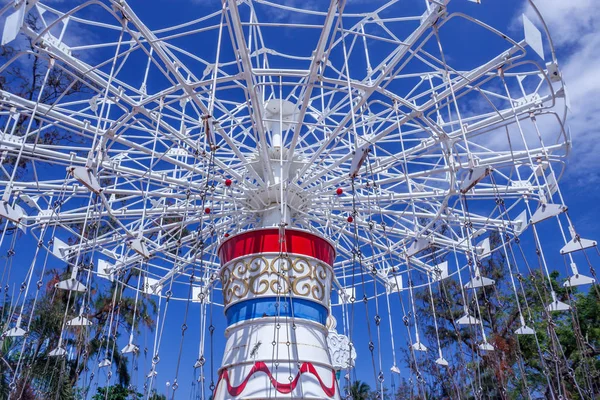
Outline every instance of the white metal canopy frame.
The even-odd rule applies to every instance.
[[[348,307],[364,289],[364,301],[396,293],[431,288],[432,282],[453,276],[470,290],[494,283],[480,273],[480,261],[496,250],[506,249],[529,227],[545,220],[556,219],[565,242],[565,255],[596,244],[578,236],[568,216],[558,184],[571,143],[565,124],[567,109],[566,92],[550,37],[541,18],[533,22],[523,15],[524,30],[510,35],[463,13],[461,1],[377,2],[321,1],[304,8],[266,0],[225,1],[213,12],[170,26],[150,29],[126,1],[86,1],[69,10],[66,4],[48,5],[32,0],[11,2],[1,9],[5,20],[2,42],[15,50],[0,70],[2,76],[15,67],[38,63],[38,82],[31,96],[23,96],[4,84],[0,90],[0,119],[2,247],[14,249],[6,232],[16,227],[34,237],[41,247],[72,266],[72,276],[56,286],[72,292],[86,292],[92,278],[120,280],[130,271],[139,271],[123,285],[129,290],[157,295],[162,298],[220,304],[217,247],[225,238],[256,228],[272,226],[310,231],[328,239],[336,248],[333,306]],[[573,285],[591,282],[571,261]],[[501,232],[502,246],[491,250],[487,237],[491,231]],[[422,349],[415,321],[414,350]],[[565,305],[557,300],[547,307],[553,311]],[[28,277],[34,293],[33,262]],[[450,270],[444,259],[458,261]],[[479,35],[477,41],[460,32]],[[465,313],[467,324],[477,319]]]

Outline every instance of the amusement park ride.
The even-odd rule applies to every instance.
[[[484,315],[481,293],[494,293],[495,277],[485,275],[484,260],[501,253],[512,283],[505,291],[516,305],[518,326],[509,335],[537,335],[519,280],[534,259],[544,279],[536,282],[549,295],[542,314],[573,313],[571,305],[552,287],[550,258],[564,256],[569,269],[564,288],[593,284],[595,274],[587,256],[597,242],[580,237],[570,218],[558,183],[571,145],[566,124],[567,94],[550,35],[537,9],[522,18],[524,29],[510,35],[462,12],[466,9],[480,12],[490,5],[441,0],[358,2],[333,0],[294,6],[294,2],[255,0],[229,1],[187,21],[151,29],[125,0],[88,1],[77,4],[15,0],[2,7],[4,58],[0,71],[0,119],[2,251],[3,340],[18,344],[9,378],[11,398],[16,398],[34,357],[45,357],[51,366],[76,357],[83,372],[75,384],[91,397],[90,387],[112,385],[115,356],[142,357],[142,335],[151,335],[145,350],[151,359],[137,388],[148,398],[159,376],[170,379],[172,396],[182,393],[180,354],[200,349],[193,368],[201,399],[346,399],[361,357],[383,399],[383,388],[390,375],[410,375],[419,386],[418,357],[433,352],[439,368],[452,368],[453,361],[440,344],[437,302],[430,302],[428,323],[416,311],[418,295],[433,296],[445,280],[459,281],[461,313],[453,323],[457,330],[468,329],[477,340],[474,358],[496,351]],[[57,341],[31,334],[41,300],[48,293],[67,297]],[[90,314],[98,290],[112,286],[109,317],[98,327]],[[14,69],[27,70],[34,62],[36,80],[28,96],[11,78]],[[177,306],[184,310],[180,344],[165,333]],[[139,309],[151,302],[158,303],[153,331],[141,326]],[[118,314],[124,298],[133,302],[133,321],[125,329]],[[543,248],[544,229],[563,239],[562,248]],[[93,359],[85,341],[97,332],[105,339]],[[211,342],[224,335],[226,341],[220,367]],[[51,287],[46,284],[49,270],[67,265]],[[167,366],[160,358],[179,351],[177,365]],[[200,343],[182,342],[186,332],[196,329]],[[438,341],[425,341],[424,324],[434,328]],[[213,325],[213,309],[225,315],[225,326]],[[412,366],[401,366],[399,346],[406,350]],[[550,386],[555,398],[564,398],[559,384]],[[44,344],[32,358],[27,350],[39,342]],[[582,382],[577,387],[585,394],[595,390]],[[369,346],[360,354],[359,341]]]

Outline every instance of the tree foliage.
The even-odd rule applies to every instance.
[[[355,380],[350,387],[350,393],[353,400],[369,400],[371,394],[371,390],[370,386],[366,383],[359,380]]]
[[[144,398],[144,394],[129,389],[125,386],[121,385],[114,385],[107,387],[99,387],[96,394],[92,398],[92,400],[131,400],[140,399]],[[166,396],[158,393],[154,390],[148,395],[148,400],[167,400]]]
[[[5,90],[26,100],[35,101],[46,104],[52,104],[60,98],[76,97],[79,93],[92,91],[92,87],[84,85],[78,74],[55,65],[48,59],[41,56],[36,52],[33,40],[29,37],[25,37],[26,42],[24,56],[22,46],[18,48],[8,45],[0,46],[0,90]],[[42,120],[27,113],[16,114],[17,119],[11,133],[18,137],[23,137],[26,143],[42,145],[65,145],[77,143],[79,139],[70,132],[55,126],[47,126],[42,129]],[[22,176],[26,173],[30,160],[25,156],[20,156],[15,152],[9,150],[2,160],[5,172],[12,173],[11,169],[17,168],[17,176]],[[32,30],[39,30],[39,18],[28,13],[25,22]],[[46,70],[48,74],[46,79]]]
[[[479,265],[483,275],[494,279],[497,283],[470,292],[467,307],[469,314],[481,320],[485,329],[487,342],[494,346],[495,351],[483,351],[478,347],[483,341],[480,325],[459,325],[455,322],[464,314],[464,302],[459,282],[455,279],[446,279],[434,286],[433,297],[426,290],[416,291],[417,313],[420,326],[429,343],[436,343],[437,339],[432,312],[432,299],[436,312],[440,344],[445,357],[449,359],[450,367],[441,367],[435,362],[439,355],[436,350],[414,356],[406,352],[405,357],[413,372],[414,379],[411,383],[414,387],[420,375],[423,388],[415,398],[453,398],[514,399],[529,398],[530,394],[549,399],[558,398],[559,392],[565,398],[580,398],[589,388],[600,394],[599,374],[600,368],[600,299],[596,286],[585,292],[566,288],[558,283],[558,271],[551,274],[552,287],[560,301],[570,304],[573,312],[554,313],[546,311],[545,306],[552,301],[546,278],[539,269],[531,268],[525,276],[514,270],[514,283],[517,290],[517,298],[513,289],[510,271],[513,266],[500,249],[501,239],[496,231],[490,235],[491,247],[496,250]],[[535,335],[516,335],[515,331],[521,327],[519,305],[527,326],[535,329]]]

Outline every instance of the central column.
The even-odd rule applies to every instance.
[[[222,267],[220,272],[223,290],[224,308],[228,326],[225,332],[227,342],[214,395],[214,400],[231,399],[268,399],[275,398],[298,399],[340,399],[339,389],[327,346],[327,321],[332,278],[332,268],[335,257],[334,247],[324,238],[303,230],[287,229],[282,235],[279,228],[263,228],[245,232],[231,237],[224,241],[218,249]]]

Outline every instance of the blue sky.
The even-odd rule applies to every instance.
[[[600,127],[600,106],[598,100],[600,81],[596,72],[600,70],[600,56],[596,50],[600,45],[600,36],[597,32],[600,21],[600,12],[592,0],[575,0],[567,2],[559,0],[544,0],[537,3],[551,30],[571,100],[571,115],[569,121],[573,143],[573,148],[561,186],[570,215],[580,235],[594,240],[600,236],[596,221],[600,216],[595,206],[600,199],[600,192],[597,188],[600,181],[598,154],[600,147],[597,140]],[[152,29],[159,29],[196,18],[219,7],[218,1],[148,1],[137,0],[128,2],[141,19]],[[517,38],[522,37],[519,17],[523,12],[532,16],[531,8],[523,1],[502,1],[483,0],[481,5],[463,0],[455,0],[450,3],[450,10],[463,12],[510,33]],[[168,390],[167,382],[172,383],[178,357],[184,311],[184,303],[172,302],[169,307],[161,350],[156,387],[160,391]],[[455,54],[454,65],[474,66],[498,52],[487,37],[479,35],[467,24],[453,27],[456,36],[446,42],[451,54]],[[193,304],[186,323],[190,327],[186,332],[180,364],[178,398],[187,398],[192,391],[191,384],[194,379],[193,365],[197,357],[199,337],[198,306]],[[358,317],[354,335],[358,353],[356,373],[359,378],[373,384],[374,380],[370,361],[366,328]],[[213,323],[217,328],[214,335],[214,381],[225,342],[221,334],[225,324],[221,308],[213,307]],[[542,233],[547,254],[556,254],[549,257],[550,264],[564,273],[564,263],[557,250],[563,245],[555,231],[547,230]],[[152,335],[143,331],[137,344],[150,350],[146,360],[141,355],[137,383],[142,387],[144,371],[148,371],[151,357]],[[306,41],[296,37],[271,37],[274,47],[296,46],[300,52]],[[389,367],[393,364],[387,344],[382,343],[383,368],[389,383]],[[397,353],[406,339],[403,327],[400,323],[395,325]],[[373,7],[364,1],[349,1],[348,9],[360,10]],[[207,37],[205,43],[197,43],[198,51],[209,51],[214,39],[213,35]],[[323,8],[317,1],[289,1],[288,4],[299,4]],[[59,9],[67,9],[72,4],[67,1],[55,1],[51,4]],[[25,252],[18,252],[18,264],[29,265]],[[396,308],[392,314],[395,321],[400,321],[402,316]],[[382,338],[388,338],[386,322],[382,326]],[[24,237],[22,244],[34,245],[34,240]],[[362,305],[357,305],[357,315],[365,314]],[[104,370],[97,379],[102,387]],[[275,18],[289,18],[284,14]],[[340,319],[339,309],[336,311],[339,323]],[[207,381],[211,377],[207,371]]]

